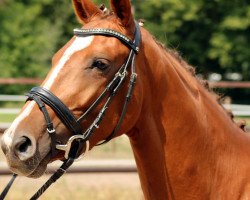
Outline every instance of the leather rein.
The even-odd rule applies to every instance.
[[[107,143],[114,137],[120,128],[125,116],[133,91],[136,82],[137,76],[135,69],[135,58],[139,51],[139,45],[141,41],[141,36],[139,24],[135,22],[135,32],[133,41],[126,36],[116,31],[109,29],[95,28],[97,29],[74,29],[74,36],[83,37],[94,35],[100,35],[110,37],[115,37],[130,49],[130,51],[126,61],[119,69],[112,80],[108,84],[104,90],[100,95],[85,112],[77,119],[65,104],[50,91],[42,87],[33,87],[27,95],[28,97],[27,101],[31,101],[34,100],[43,114],[46,122],[47,131],[51,138],[51,156],[55,155],[57,150],[64,151],[64,160],[62,165],[34,195],[29,199],[33,200],[38,199],[46,190],[49,186],[61,177],[74,162],[88,152],[89,148],[89,140],[99,126],[111,102],[125,81],[128,74],[129,67],[131,68],[130,77],[128,88],[120,117],[115,127],[110,135],[103,141],[102,141],[96,145],[101,145]],[[56,131],[49,114],[45,105],[49,106],[72,134],[72,135],[66,144],[56,144]],[[90,114],[102,101],[106,97],[108,98],[96,117],[89,127],[84,130],[81,125],[81,122],[87,118]],[[15,173],[12,178],[0,196],[0,200],[4,199],[6,195],[17,175]]]

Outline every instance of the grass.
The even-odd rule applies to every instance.
[[[20,108],[20,109],[24,106],[24,102],[0,102],[0,108]],[[0,123],[10,123],[16,118],[17,114],[10,114],[0,113]]]
[[[22,108],[24,106],[25,102],[18,102],[9,101],[5,102],[0,102],[0,107],[3,108]]]
[[[236,117],[236,121],[243,120],[245,120],[248,126],[250,126],[250,117]]]
[[[16,114],[0,114],[0,123],[10,123],[16,118]]]

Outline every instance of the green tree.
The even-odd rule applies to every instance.
[[[0,61],[1,77],[44,77],[50,67],[50,60],[54,53],[62,42],[64,43],[64,39],[68,33],[70,26],[77,22],[74,19],[73,9],[70,1],[62,2],[54,0],[15,1],[9,0],[1,3],[0,12]],[[1,93],[2,92],[8,91],[8,93],[20,91],[21,93],[24,87],[12,87],[0,86]],[[69,20],[72,23],[68,23]]]
[[[223,74],[226,72],[241,72],[244,76],[244,80],[250,80],[250,4],[249,0],[188,0],[130,0],[134,6],[135,14],[137,19],[142,18],[146,20],[145,27],[162,42],[166,44],[169,48],[177,49],[190,64],[197,66],[198,72],[208,74],[211,72],[219,72]],[[50,61],[54,53],[72,37],[72,28],[80,26],[75,17],[71,3],[71,0],[64,1],[52,0],[24,0],[20,1],[8,0],[0,0],[0,61],[1,77],[44,77],[50,67]],[[0,86],[0,93],[22,92],[21,87],[12,87]],[[98,4],[104,3],[108,6],[109,0],[93,0]]]
[[[229,72],[241,72],[244,76],[244,80],[250,80],[250,2],[246,0],[234,0],[230,1],[224,0],[191,0],[187,1],[183,0],[155,0],[141,1],[133,0],[136,10],[136,16],[139,18],[144,18],[146,22],[145,26],[159,39],[169,47],[177,49],[192,65],[197,66],[199,71],[207,74],[210,72],[218,72],[222,73]]]
[[[17,1],[10,0],[8,1],[1,1],[0,14],[0,55],[1,77],[44,77],[50,66],[50,60],[56,50],[66,43],[72,35],[73,27],[80,26],[75,18],[72,6],[70,0],[66,1],[48,0],[32,0],[34,1],[27,0]]]

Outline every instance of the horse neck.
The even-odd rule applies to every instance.
[[[164,199],[167,197],[173,197],[178,187],[178,183],[182,184],[181,190],[190,190],[190,187],[185,188],[185,184],[190,186],[192,181],[198,181],[196,176],[201,176],[197,170],[198,166],[205,169],[209,168],[214,169],[213,165],[217,165],[217,155],[222,156],[225,152],[229,151],[228,143],[235,147],[245,139],[239,128],[235,125],[213,96],[183,67],[181,62],[172,54],[166,51],[161,47],[145,32],[143,36],[147,43],[142,43],[142,50],[145,56],[144,58],[138,58],[138,71],[143,87],[143,103],[140,117],[135,126],[129,133],[131,143],[134,153],[142,186],[146,199]],[[210,176],[213,172],[208,171],[202,175]],[[173,184],[176,188],[171,188]]]

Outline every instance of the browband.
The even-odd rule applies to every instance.
[[[45,88],[41,87],[35,87],[27,94],[28,98],[27,100],[34,100],[43,114],[47,125],[47,130],[51,137],[52,143],[51,141],[52,156],[54,151],[53,145],[56,143],[55,136],[56,132],[51,119],[47,110],[45,104],[52,108],[52,109],[57,115],[63,123],[73,134],[65,145],[56,145],[56,149],[65,151],[65,159],[62,165],[49,179],[31,198],[31,200],[38,199],[51,184],[58,180],[81,154],[82,147],[85,141],[85,154],[89,148],[89,139],[95,129],[98,128],[99,124],[104,116],[105,112],[110,104],[112,99],[122,84],[127,74],[127,68],[130,63],[131,67],[131,73],[127,92],[120,117],[112,133],[102,142],[97,145],[103,144],[111,140],[115,136],[121,125],[125,116],[128,106],[136,81],[137,75],[135,69],[135,54],[138,54],[139,50],[139,46],[141,39],[139,23],[135,23],[136,26],[134,38],[134,42],[126,36],[118,32],[108,29],[75,29],[74,34],[79,36],[98,35],[110,36],[118,39],[128,47],[130,47],[130,52],[125,65],[120,67],[120,69],[114,78],[108,85],[106,89],[103,93],[78,120],[75,117],[65,104],[51,92]],[[88,115],[91,111],[101,100],[108,90],[111,92],[105,104],[92,124],[86,131],[85,133],[82,133],[82,128],[80,124],[81,120]],[[0,200],[3,200],[17,175],[13,173],[13,177],[0,195]]]
[[[47,105],[52,109],[67,128],[71,131],[73,135],[78,135],[81,138],[76,138],[72,136],[69,140],[80,143],[87,142],[95,130],[99,125],[105,115],[106,111],[117,91],[120,87],[124,81],[127,74],[127,70],[130,65],[131,67],[131,71],[129,84],[121,115],[116,126],[110,135],[102,142],[99,144],[103,144],[107,142],[112,139],[119,129],[121,125],[125,115],[127,108],[136,80],[137,76],[135,70],[135,54],[137,54],[139,50],[139,45],[141,41],[140,28],[138,23],[136,23],[134,38],[134,41],[130,40],[127,36],[121,34],[121,33],[108,29],[104,29],[100,28],[96,29],[75,29],[74,34],[80,37],[91,35],[102,35],[107,36],[114,37],[123,42],[126,46],[130,48],[130,52],[125,63],[120,68],[113,79],[112,79],[103,92],[89,108],[86,112],[77,119],[65,104],[49,90],[43,87],[36,87],[32,88],[28,94],[28,100],[34,100],[38,105],[44,116],[47,123],[47,129],[50,134],[50,132],[54,133],[55,131],[53,127],[53,124],[43,103]],[[96,118],[93,122],[87,129],[83,131],[81,124],[82,120],[86,118],[89,113],[93,110],[108,93],[109,91],[109,95],[103,106]],[[60,150],[64,150],[66,152],[65,149],[69,151],[74,148],[68,148],[69,144],[63,145],[59,145],[59,144],[55,147]],[[78,146],[75,150],[79,150]],[[68,153],[66,153],[66,157],[68,157]],[[75,156],[70,158],[76,158]]]
[[[139,44],[137,39],[138,39],[136,35],[135,36],[135,40],[133,41],[131,40],[126,36],[118,32],[111,29],[104,29],[100,28],[92,29],[87,29],[75,28],[73,31],[75,36],[85,36],[96,35],[100,35],[114,37],[118,39],[124,43],[127,46],[134,50],[134,51],[137,55],[139,51]],[[140,26],[137,24],[136,22],[136,26]]]

